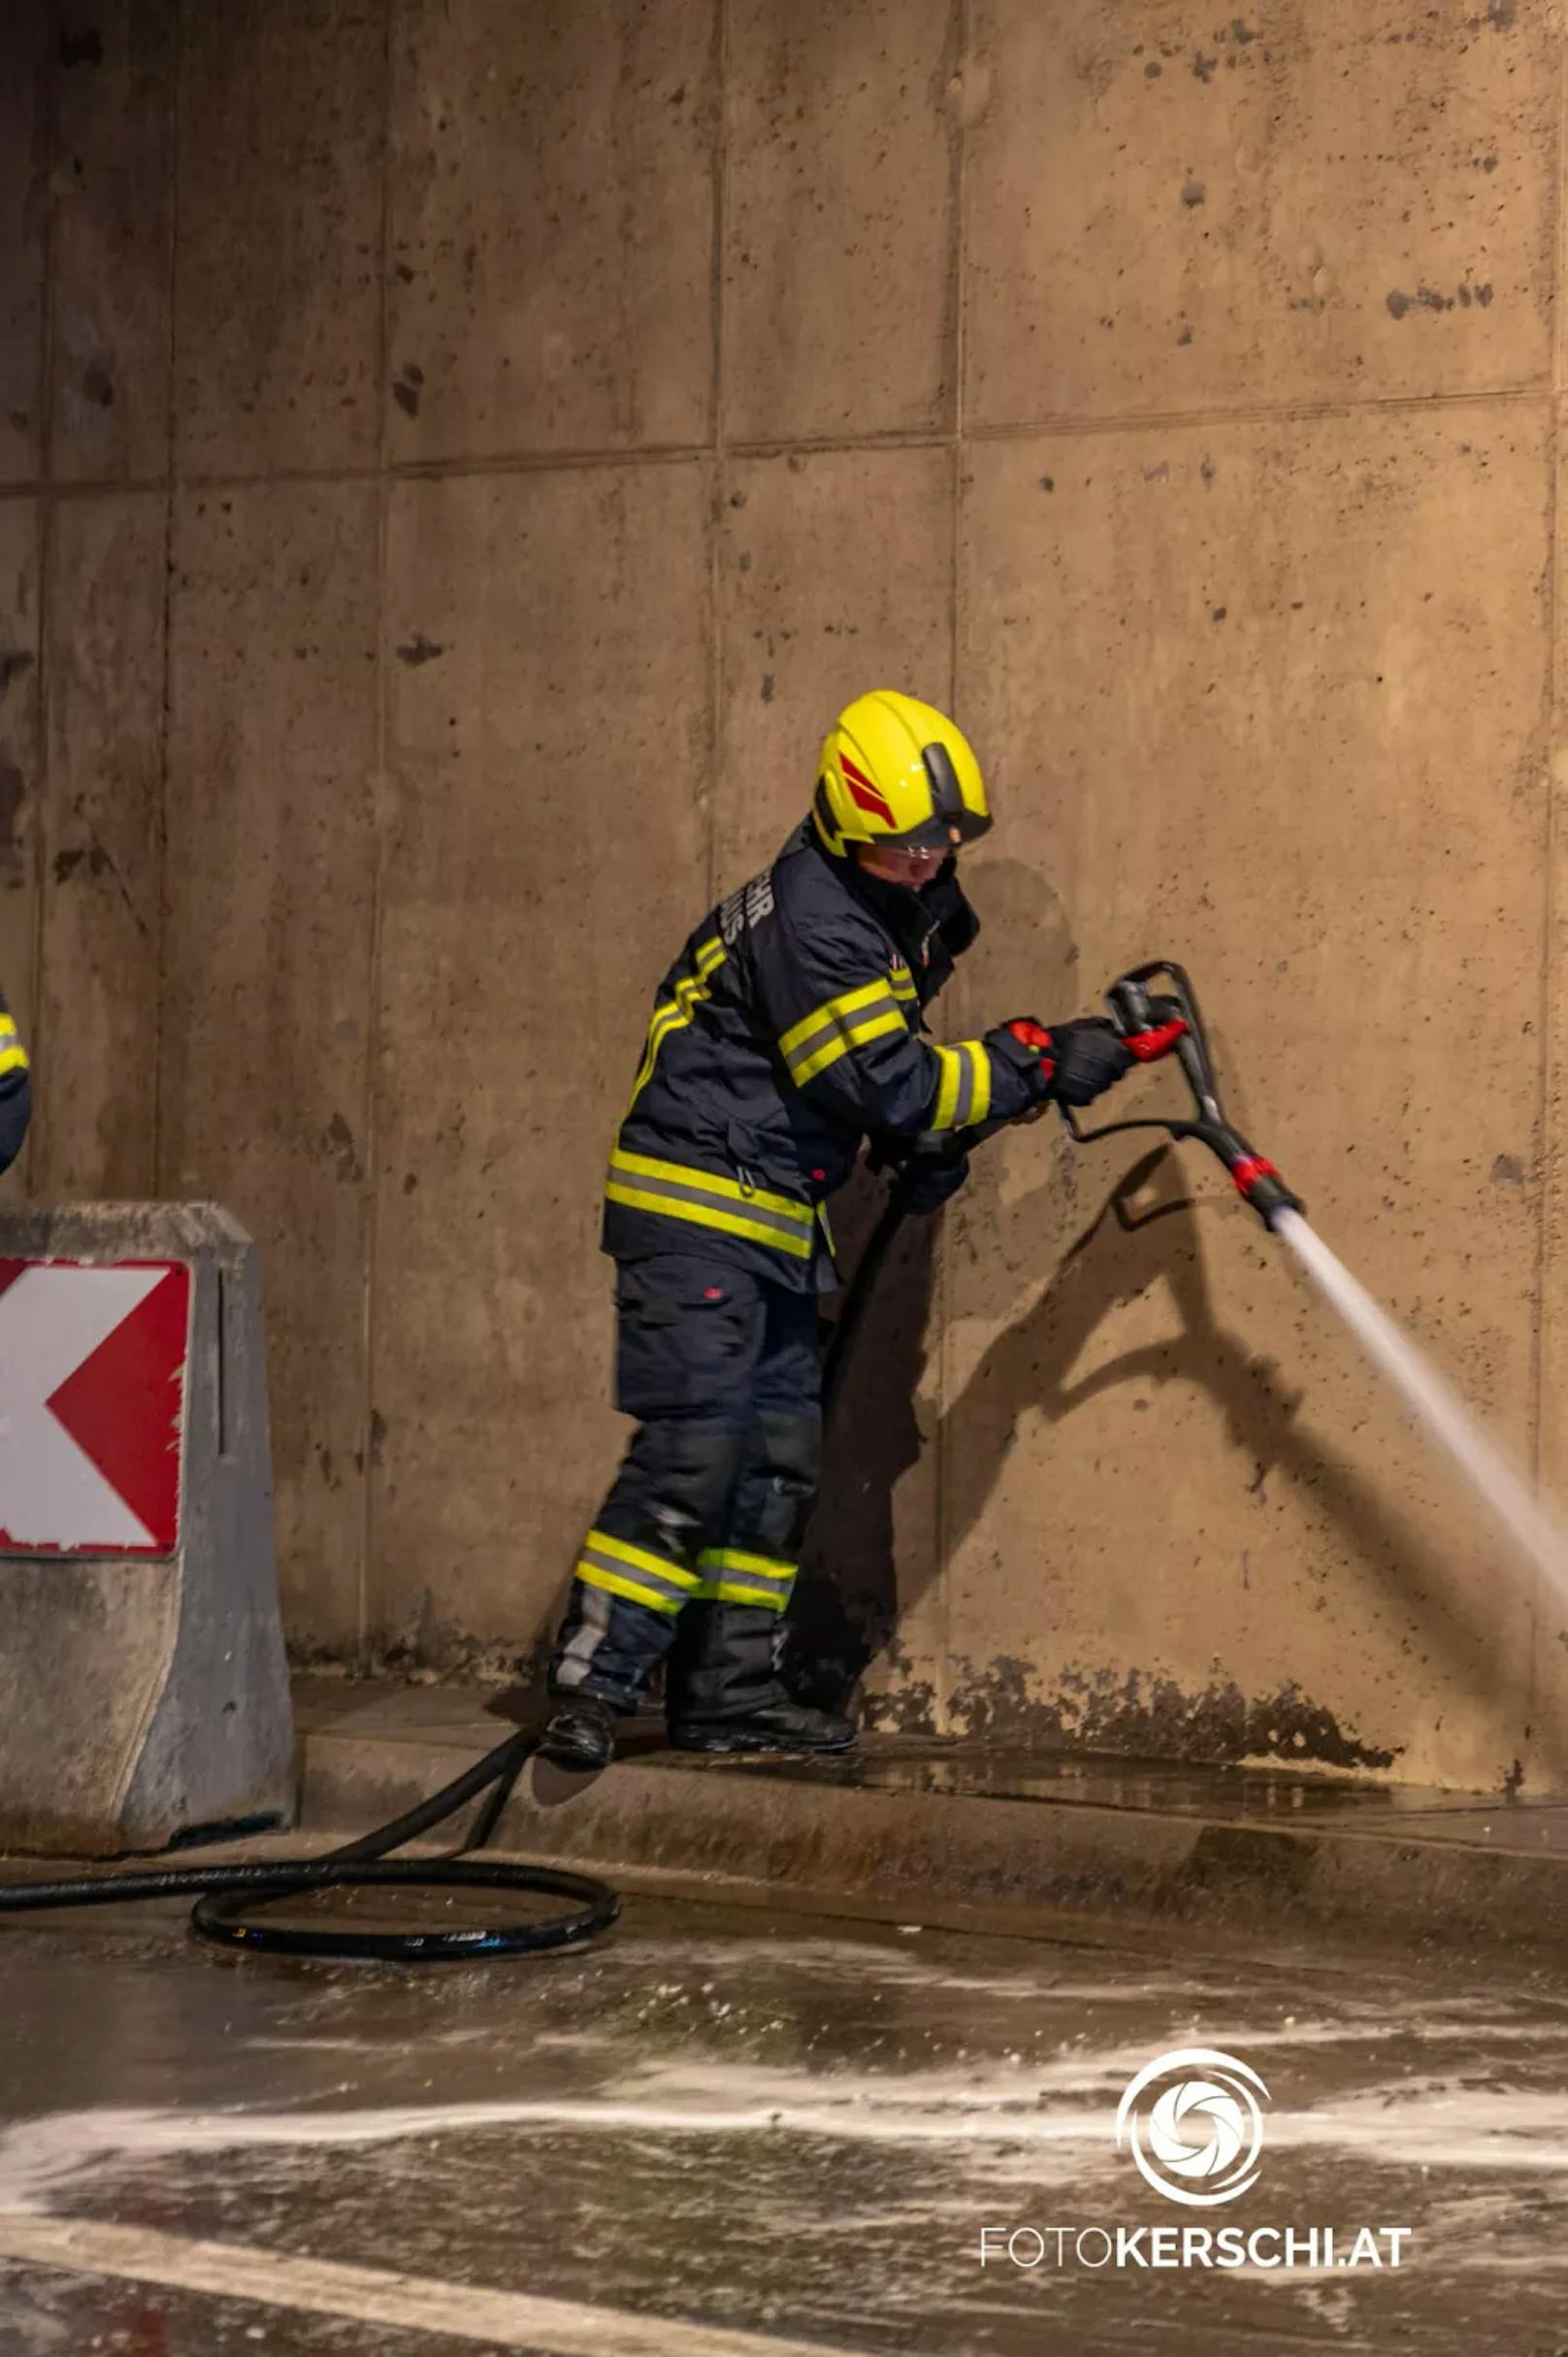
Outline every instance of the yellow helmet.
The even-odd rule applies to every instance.
[[[843,710],[824,742],[812,813],[818,833],[829,851],[841,856],[852,842],[878,843],[900,849],[949,848],[955,829],[962,840],[972,840],[992,826],[980,767],[969,743],[955,724],[932,706],[895,690],[876,690],[859,697]]]

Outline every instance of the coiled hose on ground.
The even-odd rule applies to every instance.
[[[580,1943],[612,1925],[621,1911],[618,1893],[594,1878],[546,1867],[474,1859],[461,1853],[427,1859],[395,1859],[386,1854],[427,1832],[490,1787],[462,1847],[465,1851],[484,1846],[536,1742],[531,1730],[516,1731],[426,1801],[354,1842],[314,1858],[139,1870],[67,1879],[0,1883],[0,1913],[107,1904],[199,1893],[191,1919],[195,1935],[216,1946],[323,1959],[377,1959],[408,1963],[460,1961],[536,1953]],[[310,1929],[247,1919],[257,1904],[315,1890],[362,1886],[481,1889],[547,1894],[575,1902],[571,1912],[538,1921],[410,1931],[371,1931],[343,1926]]]

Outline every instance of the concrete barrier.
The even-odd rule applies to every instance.
[[[91,1205],[0,1211],[0,1844],[13,1850],[87,1855],[156,1850],[200,1827],[291,1820],[293,1735],[274,1564],[265,1360],[257,1249],[228,1214],[212,1205]]]

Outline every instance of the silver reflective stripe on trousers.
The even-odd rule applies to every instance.
[[[609,1593],[578,1583],[576,1599],[581,1622],[571,1640],[554,1671],[553,1683],[561,1688],[570,1689],[582,1685],[591,1673],[596,1653],[607,1634],[612,1599]]]

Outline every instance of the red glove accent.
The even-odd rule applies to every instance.
[[[1031,1019],[1015,1019],[1007,1024],[1006,1029],[1023,1046],[1038,1053],[1044,1079],[1048,1082],[1054,1078],[1056,1069],[1053,1054],[1054,1043],[1051,1032]]]
[[[1142,1064],[1148,1064],[1162,1058],[1172,1050],[1178,1040],[1188,1032],[1189,1025],[1184,1019],[1176,1018],[1142,1033],[1125,1036],[1124,1043],[1134,1059]]]
[[[1230,1174],[1238,1190],[1246,1199],[1250,1200],[1252,1190],[1258,1179],[1265,1175],[1278,1177],[1278,1173],[1273,1164],[1264,1158],[1253,1156],[1244,1158],[1231,1166]]]

